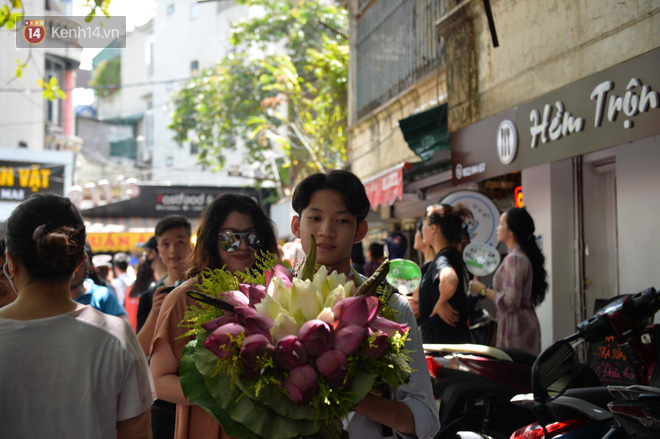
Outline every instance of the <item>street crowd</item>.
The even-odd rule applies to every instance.
[[[135,266],[129,254],[96,255],[86,240],[84,222],[77,208],[65,197],[38,193],[19,205],[5,223],[1,242],[3,274],[0,284],[0,438],[228,438],[218,421],[185,397],[179,379],[179,365],[185,345],[190,339],[180,325],[187,308],[196,304],[185,292],[196,289],[202,272],[223,267],[233,273],[256,267],[257,256],[263,251],[286,256],[278,243],[273,223],[254,200],[244,195],[223,194],[210,203],[201,215],[194,246],[190,221],[182,215],[167,215],[158,221],[152,238],[140,245],[141,253]],[[470,277],[461,254],[470,239],[465,230],[471,212],[460,205],[430,205],[419,221],[413,248],[423,255],[421,287],[409,298],[393,293],[389,303],[399,313],[398,320],[411,328],[407,347],[412,353],[410,382],[384,395],[370,394],[357,404],[345,427],[353,438],[405,437],[433,438],[439,429],[438,412],[421,343],[472,343],[468,322],[468,297],[475,294],[493,301],[498,309],[497,346],[522,348],[534,354],[540,351],[540,328],[533,308],[541,302],[547,286],[542,256],[533,238],[534,222],[524,209],[511,208],[501,216],[497,239],[507,246],[508,253],[490,286]],[[360,179],[346,170],[311,175],[298,184],[291,199],[295,215],[290,229],[305,254],[316,239],[317,263],[353,278],[365,280],[385,259],[383,243],[374,243],[368,247],[367,260],[353,250],[367,234],[370,204]]]

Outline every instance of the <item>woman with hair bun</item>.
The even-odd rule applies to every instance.
[[[509,209],[501,215],[497,233],[498,241],[506,244],[508,253],[493,277],[493,288],[488,288],[476,279],[470,282],[470,293],[480,294],[495,302],[497,309],[497,331],[496,346],[522,349],[537,355],[541,349],[540,325],[534,309],[543,301],[548,286],[544,266],[544,257],[537,244],[534,235],[535,228],[533,220],[525,208],[514,208]]]
[[[459,248],[462,242],[467,221],[472,217],[471,212],[458,202],[455,206],[445,204],[428,209],[422,225],[422,235],[424,243],[438,251],[423,276],[419,291],[419,318],[423,343],[468,343],[472,341],[467,322],[468,308],[466,291],[469,278]]]
[[[68,198],[50,194],[37,194],[20,204],[12,213],[6,223],[6,261],[3,267],[4,274],[18,294],[16,300],[0,310],[0,405],[2,409],[2,436],[14,438],[56,437],[61,438],[151,438],[149,407],[155,398],[146,361],[132,328],[121,318],[104,314],[90,306],[76,303],[71,296],[70,283],[74,273],[86,268],[85,242],[86,236],[84,223],[78,210]]]

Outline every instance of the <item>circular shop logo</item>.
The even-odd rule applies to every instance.
[[[504,120],[499,124],[497,132],[497,147],[498,157],[501,163],[505,165],[510,164],[515,158],[517,153],[518,143],[517,130],[515,124],[509,120]]]
[[[37,44],[41,42],[45,39],[46,35],[46,31],[43,20],[25,20],[24,22],[25,26],[23,30],[23,35],[26,41],[31,44]]]
[[[455,170],[455,175],[456,179],[461,179],[462,177],[462,166],[460,163],[456,165]]]

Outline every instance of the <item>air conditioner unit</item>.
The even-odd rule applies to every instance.
[[[140,161],[144,163],[151,163],[152,157],[152,151],[148,149],[143,149],[140,154]]]

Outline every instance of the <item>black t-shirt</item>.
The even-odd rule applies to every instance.
[[[174,437],[175,416],[176,410],[176,404],[158,399],[155,400],[151,410],[152,422],[152,433],[154,439],[170,439]],[[167,276],[158,281],[141,294],[138,305],[137,318],[137,332],[139,332],[145,323],[153,305],[153,295],[157,289],[165,284]]]
[[[449,247],[438,252],[422,277],[419,296],[420,324],[423,343],[472,343],[471,337],[467,323],[468,307],[466,288],[468,281],[466,269],[460,253],[457,249]],[[459,280],[457,290],[449,300],[449,304],[459,313],[459,320],[455,328],[449,325],[437,315],[430,317],[432,311],[439,298],[439,275],[442,269],[449,266],[455,270]]]
[[[168,277],[166,276],[158,281],[144,292],[140,296],[137,313],[137,323],[136,332],[139,332],[146,321],[149,314],[153,305],[153,295],[156,289],[164,285],[164,280]]]

